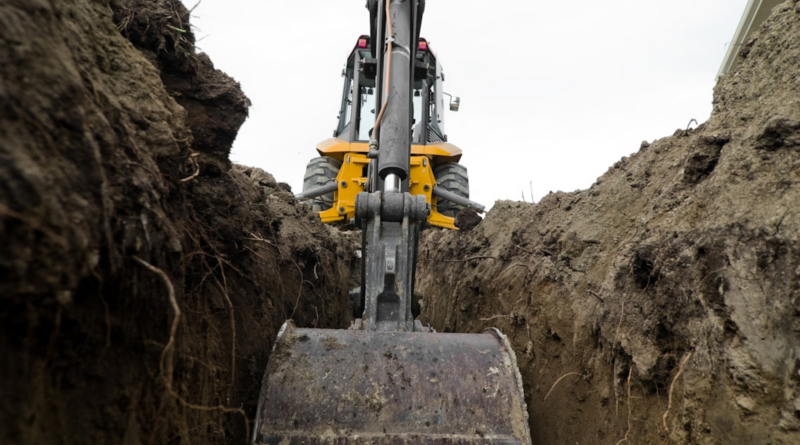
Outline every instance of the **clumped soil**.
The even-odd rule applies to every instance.
[[[421,247],[418,286],[426,296],[422,317],[441,331],[476,332],[498,325],[512,341],[523,376],[535,444],[800,444],[800,152],[800,6],[792,0],[781,5],[743,49],[744,63],[717,83],[712,118],[698,128],[661,139],[620,160],[588,190],[550,194],[536,204],[502,201],[471,231],[425,233]]]
[[[246,443],[247,419],[254,417],[260,382],[274,337],[284,319],[293,318],[299,326],[344,327],[348,323],[347,298],[357,238],[322,225],[306,206],[296,202],[288,186],[259,169],[231,165],[227,155],[250,104],[236,81],[216,69],[207,56],[196,52],[187,9],[177,0],[7,0],[0,2],[0,358],[0,443],[61,444]]]

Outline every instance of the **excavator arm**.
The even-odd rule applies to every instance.
[[[364,272],[362,278],[363,329],[370,331],[420,331],[421,325],[415,327],[411,309],[413,297],[418,238],[421,227],[430,213],[430,207],[423,196],[415,196],[408,193],[408,183],[411,149],[413,66],[424,5],[412,0],[385,3],[375,0],[368,3],[373,24],[372,42],[386,42],[383,48],[377,48],[378,69],[377,80],[377,103],[381,105],[370,143],[370,154],[375,174],[370,191],[359,194],[356,200],[356,223],[363,231]]]
[[[408,182],[411,145],[413,66],[424,5],[424,0],[369,0],[373,44],[378,63],[376,104],[381,104],[370,141],[368,186],[356,198],[356,222],[363,231],[363,260],[360,317],[350,330],[300,329],[288,320],[279,333],[263,380],[253,439],[254,444],[268,445],[357,444],[462,444],[531,445],[527,411],[515,355],[506,338],[495,328],[483,334],[436,334],[413,318],[412,305],[419,233],[431,210],[423,195],[410,195]]]

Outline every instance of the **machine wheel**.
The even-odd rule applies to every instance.
[[[306,172],[304,177],[303,190],[304,192],[327,184],[333,181],[335,181],[342,163],[335,159],[328,157],[318,157],[312,159],[307,165]],[[333,192],[306,201],[316,211],[322,211],[330,209],[334,205],[333,198]]]
[[[455,163],[446,163],[438,165],[434,169],[434,175],[437,186],[456,194],[465,198],[469,198],[469,181],[467,169],[463,165]],[[459,211],[461,207],[455,203],[437,197],[437,209],[439,213],[454,218]]]

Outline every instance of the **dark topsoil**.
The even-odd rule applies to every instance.
[[[646,144],[636,153],[619,161],[588,190],[547,195],[540,203],[498,202],[483,222],[470,231],[426,234],[421,247],[418,286],[427,298],[422,315],[441,331],[476,332],[497,325],[511,338],[523,374],[534,444],[611,444],[689,444],[800,444],[800,4],[785,2],[742,49],[743,65],[718,81],[712,118],[699,128]]]
[[[215,68],[205,54],[196,54],[187,11],[178,0],[0,0],[0,358],[0,444],[247,443],[245,418],[253,418],[261,379],[274,336],[283,321],[292,316],[301,326],[342,327],[349,319],[345,305],[355,247],[351,237],[325,226],[266,172],[231,165],[227,156],[250,103],[235,81]]]

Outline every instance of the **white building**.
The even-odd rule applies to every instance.
[[[739,54],[741,47],[759,27],[763,21],[769,17],[774,7],[784,2],[786,0],[749,0],[734,36],[729,46],[719,72],[718,76],[725,74],[734,69],[739,62]]]

